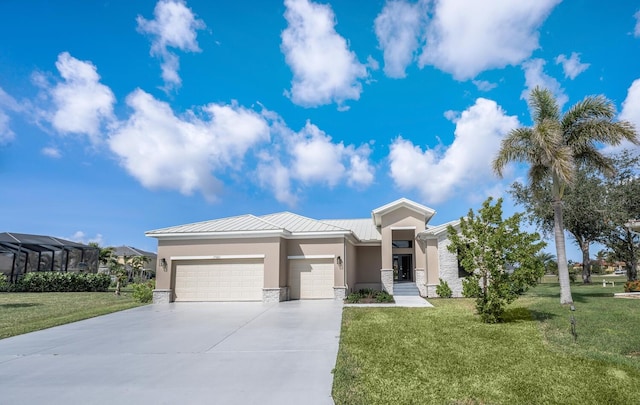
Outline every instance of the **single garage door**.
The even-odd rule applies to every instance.
[[[190,262],[176,262],[175,289],[176,301],[261,301],[264,278],[264,268],[263,259],[245,259],[241,260],[201,260]]]
[[[334,297],[334,268],[333,259],[291,259],[289,262],[289,279],[290,295],[291,299],[322,299]]]

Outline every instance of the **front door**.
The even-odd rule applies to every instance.
[[[394,254],[393,257],[394,281],[398,282],[407,281],[412,281],[412,254]]]

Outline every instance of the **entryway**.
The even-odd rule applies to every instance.
[[[394,254],[393,257],[394,282],[409,282],[413,280],[412,273],[412,262],[413,262],[411,254]]]

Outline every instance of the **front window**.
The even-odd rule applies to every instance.
[[[395,248],[412,248],[412,240],[393,240],[392,243],[392,247]]]

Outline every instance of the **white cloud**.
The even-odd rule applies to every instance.
[[[504,0],[470,1],[466,0],[436,0],[434,4],[433,15],[426,31],[426,43],[419,58],[419,66],[432,65],[443,71],[450,73],[458,80],[472,79],[484,70],[519,64],[526,59],[539,47],[537,30],[560,0],[522,0],[518,1]]]
[[[427,148],[423,151],[420,146],[416,146],[409,140],[398,137],[390,147],[390,175],[397,186],[404,190],[418,190],[422,198],[433,203],[439,203],[463,191],[468,194],[474,189],[490,190],[495,179],[492,173],[491,162],[498,150],[503,136],[519,125],[517,117],[507,115],[495,101],[478,97],[475,104],[464,111],[456,121],[455,138],[452,144],[448,146],[440,145],[435,148]]]
[[[45,156],[56,159],[58,159],[62,157],[60,150],[54,147],[46,147],[42,149],[41,148],[41,153]]]
[[[92,243],[96,243],[100,246],[104,246],[105,242],[103,235],[99,233],[92,237],[89,237],[85,232],[81,231],[76,231],[72,236],[68,237],[64,237],[61,239],[66,239],[72,241],[85,244]]]
[[[639,11],[634,14],[634,18],[636,19],[636,23],[634,29],[634,36],[636,37],[640,37],[640,11]]]
[[[336,102],[341,109],[345,109],[344,101],[359,99],[362,89],[360,80],[368,78],[367,67],[359,62],[354,52],[349,50],[347,41],[334,30],[336,23],[334,13],[329,5],[313,3],[306,0],[285,0],[287,27],[282,33],[281,49],[285,56],[285,60],[293,72],[292,87],[287,94],[295,104],[307,107],[313,107]]]
[[[3,145],[11,141],[15,138],[15,133],[11,129],[9,125],[10,117],[1,110],[0,111],[0,145]]]
[[[561,110],[568,100],[567,96],[556,79],[547,75],[544,71],[545,60],[540,59],[532,59],[523,63],[522,67],[525,73],[525,82],[526,88],[521,94],[521,99],[527,100],[529,96],[530,91],[537,87],[545,88],[552,92],[556,99]]]
[[[622,104],[622,109],[618,117],[619,119],[631,122],[636,127],[636,132],[640,132],[640,79],[636,79],[629,88],[627,92],[627,96]],[[639,147],[626,140],[625,140],[616,146],[606,146],[603,151],[608,154],[613,153],[617,153],[625,149],[639,149]]]
[[[416,51],[419,46],[419,39],[423,26],[421,19],[424,12],[420,3],[413,4],[403,0],[387,1],[382,11],[375,19],[374,26],[379,45],[383,52],[385,74],[389,77],[396,78],[402,78],[406,76],[405,69],[413,61]]]
[[[349,187],[364,188],[370,185],[374,179],[375,168],[371,164],[369,158],[371,150],[367,143],[358,147],[350,144],[345,146],[343,142],[334,142],[330,136],[309,121],[299,132],[294,132],[285,125],[279,117],[269,117],[275,120],[271,128],[273,133],[278,134],[278,138],[269,146],[269,150],[262,151],[258,156],[260,160],[257,172],[260,185],[264,188],[272,189],[277,200],[293,206],[298,201],[291,189],[298,186],[322,185],[332,188],[344,181]]]
[[[147,20],[141,16],[137,16],[138,32],[152,36],[151,55],[161,59],[162,77],[165,83],[165,91],[181,86],[181,79],[178,73],[179,67],[179,57],[168,49],[172,48],[187,52],[200,52],[197,40],[197,31],[206,28],[205,22],[196,18],[191,9],[187,7],[184,0],[159,0],[155,7],[153,20]]]
[[[555,60],[556,64],[562,64],[563,69],[565,77],[572,80],[587,69],[591,64],[580,62],[580,54],[573,51],[571,55],[568,59],[564,54],[557,56]]]
[[[127,103],[134,113],[110,135],[109,143],[111,150],[119,156],[122,166],[147,188],[175,189],[188,196],[198,190],[207,199],[211,201],[216,200],[221,184],[214,176],[214,171],[226,169],[240,169],[244,160],[244,156],[248,149],[261,142],[268,142],[270,137],[268,123],[260,114],[237,105],[210,104],[201,108],[202,119],[191,110],[182,116],[176,116],[168,104],[157,100],[147,93],[139,89],[127,96]]]
[[[63,80],[52,86],[46,83],[42,77],[36,82],[43,87],[53,102],[52,110],[43,112],[45,119],[50,122],[55,130],[63,134],[80,134],[87,135],[94,144],[101,140],[101,127],[114,121],[113,108],[115,97],[110,88],[100,83],[100,77],[97,72],[97,68],[90,61],[82,61],[72,57],[67,51],[58,55],[56,66]]]
[[[304,128],[293,137],[289,150],[293,158],[292,169],[292,176],[300,180],[304,183],[326,183],[329,187],[333,187],[346,176],[350,185],[368,186],[373,180],[373,169],[368,162],[370,151],[369,147],[365,145],[357,149],[352,145],[346,146],[341,142],[337,143],[332,142],[332,138],[313,124],[308,121]],[[344,164],[349,161],[349,168]]]
[[[257,170],[259,183],[263,188],[272,190],[274,195],[277,200],[290,206],[295,206],[298,200],[297,196],[292,192],[291,177],[290,170],[286,167],[282,165],[280,161],[269,156],[265,156],[263,162],[259,164]]]
[[[18,112],[23,110],[23,106],[17,102],[14,98],[4,91],[4,89],[0,88],[0,145],[6,144],[15,138],[15,134],[10,127],[10,117],[5,111]]]
[[[476,86],[478,90],[485,92],[492,90],[497,87],[497,83],[492,83],[488,81],[482,80],[473,80],[472,83]]]
[[[375,169],[373,167],[370,163],[369,158],[372,150],[366,144],[354,150],[350,157],[350,168],[347,174],[348,177],[347,184],[353,187],[365,187],[369,185],[373,182]]]
[[[640,130],[640,79],[636,79],[629,88],[627,92],[627,96],[622,104],[622,110],[619,116],[619,119],[629,121],[635,125],[638,130]]]

